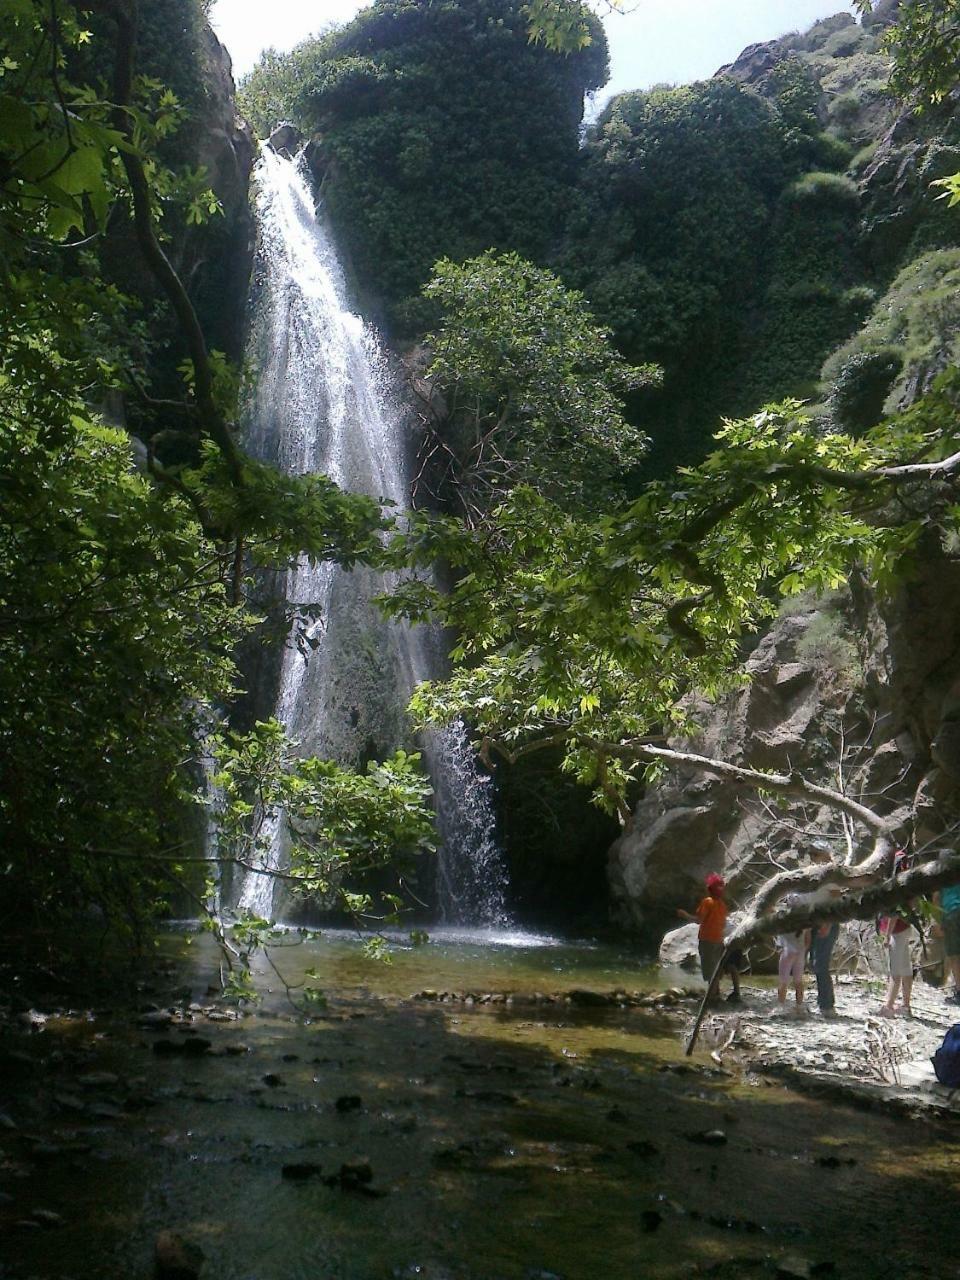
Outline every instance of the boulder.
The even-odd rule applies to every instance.
[[[301,142],[301,135],[299,130],[293,125],[289,123],[282,123],[273,130],[268,139],[268,144],[275,153],[291,160],[299,149]]]
[[[658,954],[658,964],[667,967],[678,967],[693,971],[699,970],[698,924],[688,923],[668,931],[662,939]]]

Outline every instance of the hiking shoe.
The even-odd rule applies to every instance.
[[[742,996],[737,993],[733,992],[726,997],[726,1003],[732,1005],[740,1006],[744,1003]]]
[[[835,1020],[838,1016],[836,1009],[832,1007],[827,1008],[821,1008],[817,1010],[820,1017],[830,1020]]]

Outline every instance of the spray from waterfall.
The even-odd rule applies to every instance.
[[[246,443],[251,452],[291,474],[324,472],[345,489],[406,507],[408,484],[404,409],[376,334],[348,307],[345,280],[330,231],[317,213],[305,169],[264,147],[256,172],[259,245],[251,355],[256,374],[246,416]],[[281,656],[274,713],[302,752],[352,761],[387,754],[406,737],[404,710],[415,683],[440,674],[436,642],[428,630],[387,621],[372,601],[392,585],[385,575],[363,568],[347,570],[302,559],[274,583],[275,594],[288,604],[319,604],[319,620],[306,646],[286,645]],[[505,878],[495,837],[489,781],[479,775],[462,725],[424,735],[423,750],[435,791],[441,847],[438,857],[438,906],[443,921],[491,926],[507,923],[504,905]],[[274,879],[251,871],[241,885],[236,905],[266,918],[273,914]],[[283,823],[275,818],[261,832],[268,871],[283,865]]]

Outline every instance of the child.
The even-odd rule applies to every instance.
[[[699,923],[698,944],[702,977],[710,984],[724,951],[724,931],[728,910],[724,897],[725,885],[723,878],[714,872],[706,877],[705,883],[707,894],[698,905],[694,914],[678,909],[678,916],[689,921]],[[726,971],[732,979],[733,990],[727,1002],[737,1004],[741,1002],[738,967],[728,963]],[[711,985],[709,993],[712,999],[717,993],[716,986]]]
[[[780,951],[778,970],[779,974],[778,1001],[780,1009],[785,1011],[788,986],[792,978],[794,987],[797,1013],[805,1012],[803,982],[803,976],[806,953],[810,944],[810,929],[777,935],[776,943]],[[793,905],[788,897],[783,900],[783,905]]]
[[[894,1017],[896,996],[902,991],[902,1012],[907,1018],[912,1016],[911,1001],[913,978],[913,962],[910,946],[912,931],[909,921],[900,915],[894,914],[880,919],[880,931],[886,942],[889,962],[889,982],[885,1001],[878,1012],[885,1017]]]
[[[906,904],[906,912],[880,917],[878,923],[880,932],[888,947],[889,973],[889,982],[885,1001],[878,1012],[885,1017],[894,1017],[896,996],[902,991],[902,1014],[907,1017],[912,1017],[911,1004],[913,977],[913,960],[910,946],[913,932],[908,916],[914,912],[915,902],[911,901]],[[915,856],[905,849],[900,849],[894,855],[894,874],[898,875],[911,869],[915,862]]]

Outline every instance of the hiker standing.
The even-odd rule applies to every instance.
[[[913,960],[910,947],[912,929],[909,921],[900,915],[894,914],[880,918],[880,931],[885,940],[888,949],[889,979],[886,998],[878,1013],[887,1017],[894,1016],[897,995],[902,991],[901,1012],[908,1017],[912,1017],[911,1000],[913,977]]]
[[[724,900],[725,883],[720,874],[712,873],[705,879],[706,896],[701,900],[693,914],[678,908],[678,916],[689,921],[699,923],[698,944],[702,977],[710,985],[708,994],[712,999],[717,993],[719,974],[715,985],[712,980],[724,953],[724,930],[729,908]],[[733,990],[728,1000],[732,1003],[740,1003],[739,974],[736,968],[728,965],[727,970],[733,983]]]
[[[835,998],[831,969],[832,953],[839,934],[839,922],[814,924],[810,946],[810,966],[814,974],[817,986],[817,1003],[820,1015],[827,1018],[836,1017]],[[826,881],[814,894],[800,896],[803,901],[830,903],[843,895],[843,889],[834,882]],[[833,861],[829,844],[822,840],[813,840],[810,852],[811,861],[819,865]]]
[[[942,913],[939,923],[939,930],[943,940],[945,975],[953,978],[953,992],[946,997],[952,1004],[960,1004],[960,885],[953,885],[934,894],[934,901]]]

